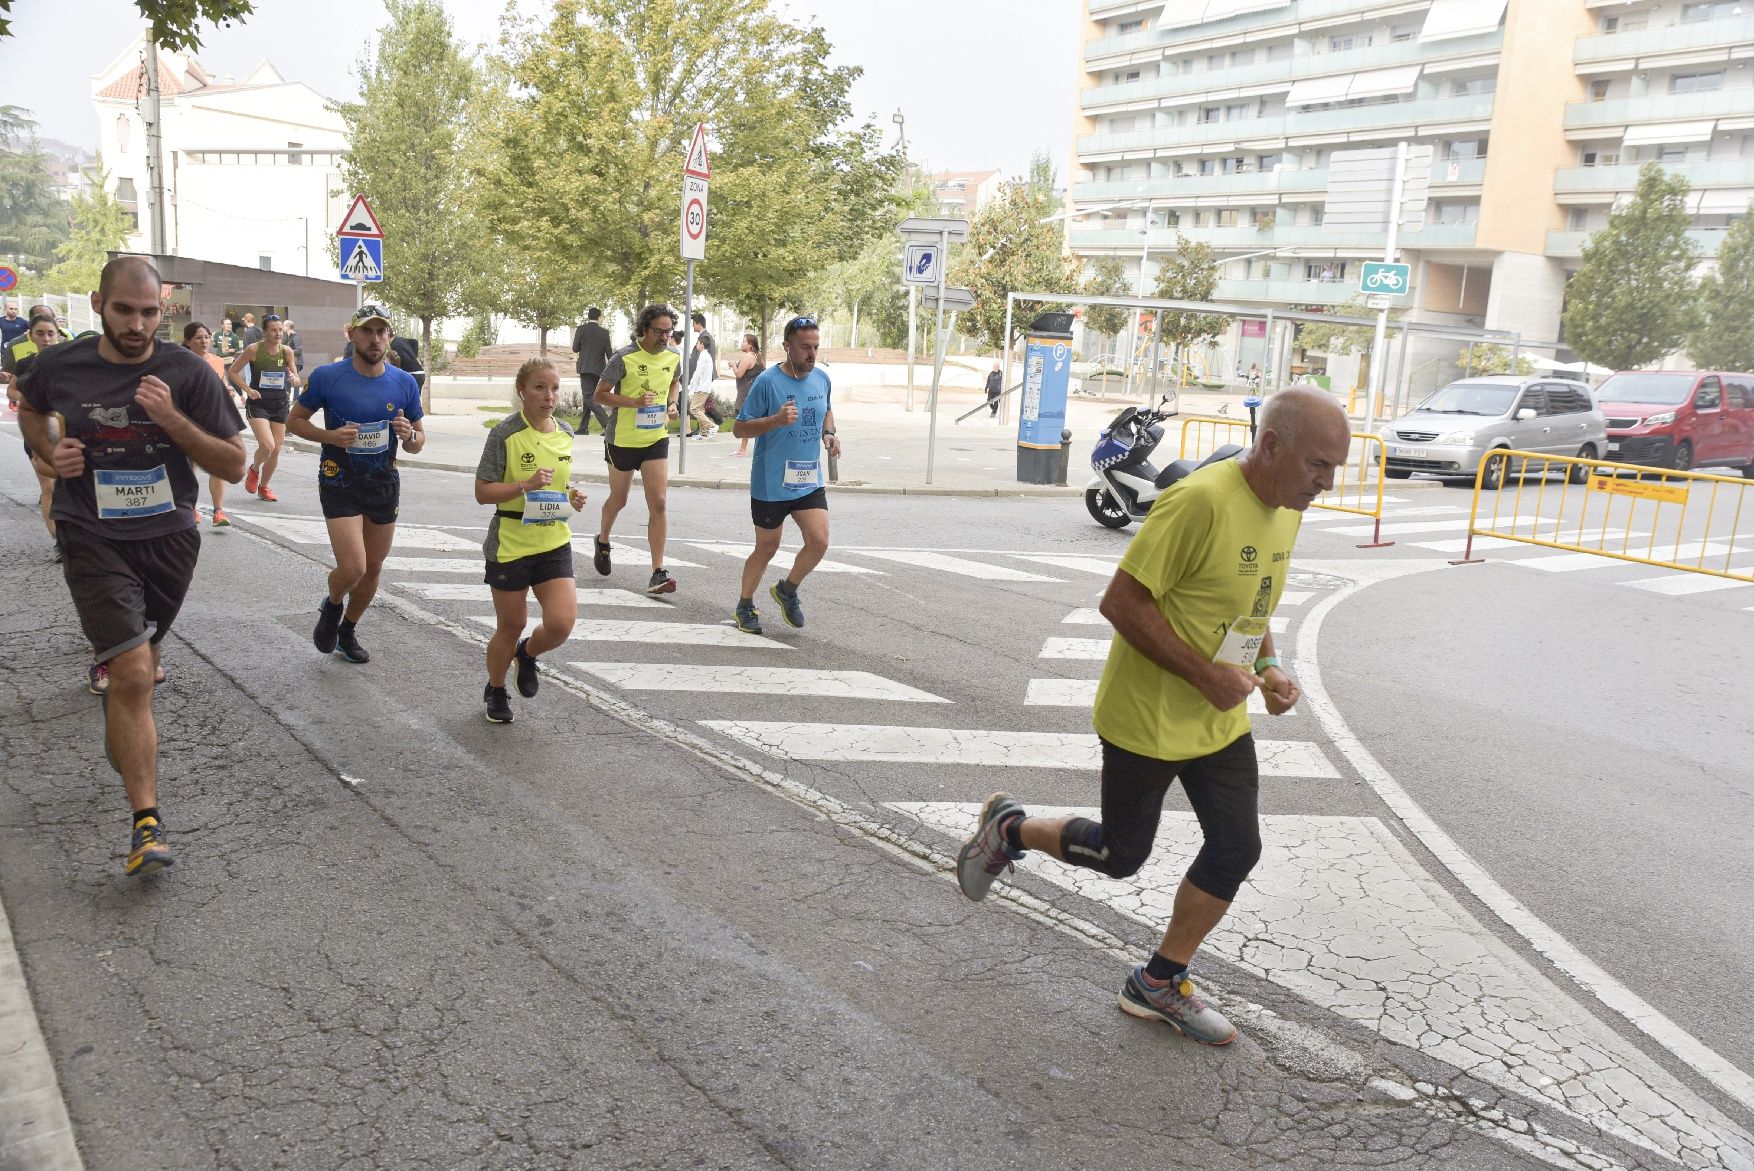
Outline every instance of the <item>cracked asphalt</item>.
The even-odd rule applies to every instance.
[[[307,639],[325,551],[231,533],[208,538],[193,594],[165,650],[171,679],[158,693],[162,802],[179,865],[150,881],[125,880],[126,804],[99,742],[100,703],[83,690],[87,654],[31,506],[35,487],[14,460],[0,466],[0,742],[0,893],[85,1165],[94,1168],[940,1168],[1503,1168],[1594,1165],[1584,1147],[1627,1169],[1674,1163],[1535,1108],[1424,1053],[1343,1020],[1241,967],[1212,966],[1245,1036],[1226,1050],[1207,1050],[1115,1011],[1119,959],[1073,929],[963,900],[946,876],[557,685],[524,702],[511,729],[488,726],[478,712],[480,649],[405,606],[377,606],[359,631],[375,657],[364,669],[314,655]],[[963,597],[919,620],[934,596],[894,581],[871,623],[896,635],[869,669],[907,675],[904,666],[959,647],[977,671],[1008,620],[1002,601],[982,613]],[[847,800],[866,812],[885,800],[963,796],[948,769],[923,766],[878,783],[849,765],[784,769],[824,788],[858,774]],[[1137,952],[1156,933],[1069,895],[1059,902]],[[1541,1141],[1504,1142],[1495,1110],[1537,1120]],[[460,479],[410,475],[410,492],[454,495]],[[727,508],[726,493],[677,493],[671,507]],[[295,460],[283,508],[312,510]],[[913,502],[858,501],[871,517]]]

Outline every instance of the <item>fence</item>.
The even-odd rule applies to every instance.
[[[1485,455],[1477,473],[1467,549],[1455,564],[1478,563],[1476,540],[1495,539],[1754,583],[1754,506],[1754,480],[1509,450]],[[1498,480],[1489,516],[1481,516],[1488,477]],[[1585,486],[1581,501],[1567,486]],[[1557,472],[1562,477],[1556,484],[1548,478]]]
[[[49,294],[45,293],[29,294],[19,289],[5,294],[5,298],[19,305],[21,320],[30,306],[44,303],[66,320],[68,332],[75,335],[88,330],[99,330],[101,326],[97,315],[91,308],[89,295],[67,293]]]
[[[1360,544],[1358,548],[1379,548],[1391,546],[1394,542],[1381,540],[1386,460],[1386,450],[1379,436],[1353,432],[1348,462],[1336,470],[1334,486],[1314,503],[1313,507],[1372,518],[1376,524],[1371,542]],[[1191,415],[1183,420],[1179,458],[1202,459],[1227,442],[1247,446],[1252,440],[1252,424],[1240,420]]]

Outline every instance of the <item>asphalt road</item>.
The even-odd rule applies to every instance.
[[[278,506],[237,498],[232,531],[208,533],[195,592],[167,649],[162,800],[180,862],[149,883],[121,878],[126,811],[100,747],[76,629],[17,460],[0,466],[6,771],[0,782],[0,892],[85,1164],[274,1167],[1581,1166],[1579,1147],[1618,1167],[1750,1166],[1754,1114],[1735,1092],[1754,1061],[1744,990],[1754,976],[1750,676],[1742,661],[1754,588],[1675,596],[1624,585],[1655,576],[1633,566],[1541,573],[1536,549],[1457,569],[1409,533],[1392,549],[1361,551],[1345,517],[1311,514],[1279,636],[1313,694],[1291,717],[1261,721],[1269,856],[1197,969],[1245,1031],[1238,1046],[1212,1052],[1120,1015],[1112,1003],[1128,961],[1148,951],[1193,837],[1174,793],[1158,859],[1132,883],[1098,883],[1032,860],[984,906],[966,904],[941,866],[982,797],[1002,786],[1038,808],[1096,804],[1086,698],[1107,632],[1089,613],[1127,536],[1095,527],[1077,501],[836,496],[834,568],[806,584],[807,625],[751,639],[728,628],[748,501],[734,492],[677,491],[671,505],[676,596],[642,607],[643,509],[625,512],[609,580],[578,563],[591,605],[513,726],[481,719],[479,542],[486,519],[460,474],[408,473],[401,533],[382,601],[359,628],[371,665],[320,658],[307,641],[327,561],[306,457],[289,457]],[[1426,489],[1390,505],[1452,540],[1456,494]]]

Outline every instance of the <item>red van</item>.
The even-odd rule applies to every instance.
[[[1737,372],[1633,371],[1612,374],[1594,393],[1607,422],[1608,458],[1615,462],[1665,467],[1680,470],[1710,467],[1739,469],[1745,477],[1754,478],[1754,374]]]

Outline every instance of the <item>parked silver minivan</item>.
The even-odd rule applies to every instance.
[[[1602,458],[1607,449],[1606,422],[1585,384],[1552,377],[1478,376],[1447,384],[1412,411],[1378,432],[1385,445],[1387,476],[1402,480],[1417,472],[1447,478],[1474,478],[1486,453],[1495,448],[1588,459]],[[1496,491],[1509,471],[1500,459],[1488,466],[1481,487]],[[1570,482],[1585,483],[1590,468],[1577,464],[1570,469]]]

